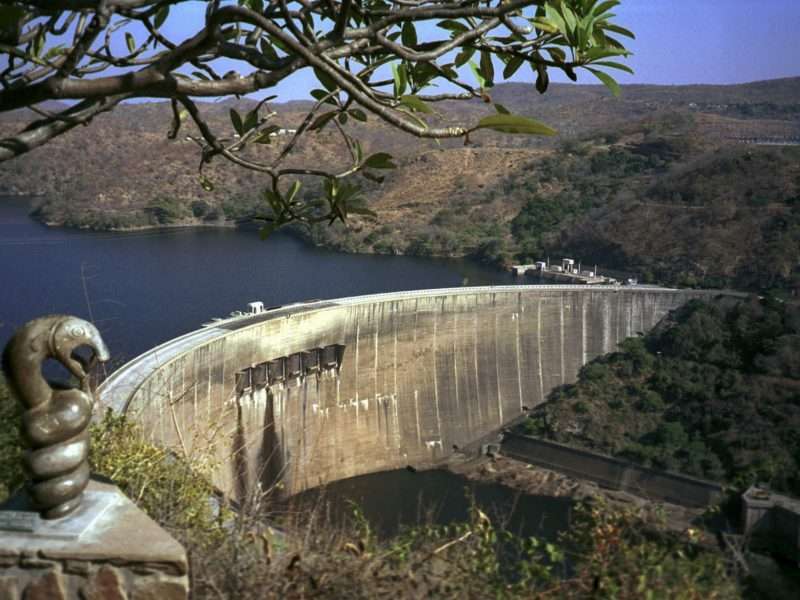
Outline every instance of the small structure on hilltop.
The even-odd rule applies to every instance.
[[[516,276],[521,276],[531,272],[541,277],[561,282],[590,285],[616,285],[620,283],[614,278],[599,275],[596,264],[593,270],[582,270],[580,261],[577,265],[574,259],[564,257],[559,265],[550,265],[549,261],[537,261],[533,264],[513,265],[512,270]]]
[[[742,526],[744,535],[753,538],[756,542],[761,541],[768,543],[771,548],[777,548],[780,554],[800,564],[800,500],[771,492],[763,487],[751,486],[742,496]]]

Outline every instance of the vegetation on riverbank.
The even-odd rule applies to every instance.
[[[800,306],[769,299],[740,302],[722,298],[711,302],[692,301],[646,336],[624,340],[619,351],[594,360],[582,368],[576,383],[553,391],[546,402],[534,411],[522,427],[527,431],[562,442],[582,446],[655,467],[726,482],[741,490],[755,482],[765,482],[777,490],[800,496],[800,352]]]
[[[397,169],[381,172],[382,182],[359,179],[367,205],[379,218],[352,214],[347,226],[319,224],[300,232],[314,243],[345,251],[432,256],[469,256],[500,266],[565,254],[605,268],[638,274],[642,281],[679,285],[796,292],[800,283],[800,147],[746,145],[737,138],[793,138],[800,132],[797,105],[800,78],[731,86],[632,86],[611,102],[598,87],[553,85],[546,101],[532,96],[530,86],[500,83],[491,90],[492,99],[516,113],[535,117],[556,127],[563,134],[554,140],[475,132],[467,147],[447,141],[439,145],[409,137],[391,136],[380,122],[349,122],[345,125],[364,142],[364,153],[386,150],[396,157]],[[214,188],[200,187],[184,141],[159,140],[169,121],[168,106],[155,104],[127,105],[39,151],[41,160],[19,158],[14,169],[0,168],[1,192],[44,195],[36,217],[49,223],[97,229],[123,229],[197,224],[226,225],[269,212],[259,177],[212,163],[206,174]],[[343,159],[325,130],[296,145],[290,155],[297,165],[323,164],[337,169]],[[231,106],[243,113],[250,105],[231,101],[206,107],[212,127],[227,128]],[[483,103],[442,104],[443,118],[469,118]],[[305,105],[294,103],[275,107],[286,126],[297,126]],[[298,198],[311,202],[321,195],[311,180],[303,179]],[[283,142],[279,139],[258,150],[268,158],[278,153]],[[86,150],[91,154],[77,166],[68,158]],[[123,156],[141,156],[135,168],[124,163]],[[0,129],[14,125],[10,114]]]
[[[192,593],[194,598],[371,598],[383,596],[461,598],[639,598],[648,593],[659,598],[737,598],[741,591],[722,554],[697,545],[694,533],[672,534],[635,511],[612,510],[600,504],[578,509],[571,532],[558,543],[516,536],[474,507],[468,522],[444,526],[423,525],[408,529],[390,540],[378,540],[357,510],[349,524],[339,529],[320,521],[319,513],[283,516],[284,535],[276,535],[263,520],[264,512],[249,510],[212,509],[213,491],[206,478],[210,464],[202,459],[186,461],[146,442],[139,427],[124,418],[109,414],[92,428],[92,470],[113,479],[127,495],[186,546],[190,556]],[[17,420],[19,412],[0,380],[0,501],[21,482]]]

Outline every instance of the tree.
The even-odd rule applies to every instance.
[[[376,171],[394,167],[391,155],[379,152],[365,157],[361,144],[346,127],[348,119],[364,121],[372,114],[395,128],[421,138],[465,138],[482,129],[521,134],[552,135],[555,131],[532,119],[513,115],[490,98],[494,81],[511,77],[524,65],[533,70],[539,93],[547,91],[550,69],[562,70],[573,81],[579,68],[587,69],[617,94],[616,81],[600,68],[631,70],[613,59],[629,54],[614,35],[632,38],[634,34],[611,22],[617,0],[253,0],[206,2],[204,24],[185,40],[170,40],[168,34],[196,3],[185,0],[32,0],[1,3],[0,19],[0,112],[29,107],[36,115],[24,129],[0,141],[0,161],[10,160],[39,146],[127,100],[139,98],[169,98],[174,116],[167,137],[176,139],[183,123],[191,118],[200,134],[190,136],[199,148],[201,185],[209,190],[214,185],[203,174],[203,167],[217,156],[267,176],[264,198],[269,206],[264,234],[289,221],[311,222],[345,220],[349,212],[368,212],[350,178],[356,175],[380,181]],[[310,93],[316,101],[297,129],[281,137],[270,104],[277,96],[266,96],[244,115],[231,108],[231,131],[213,132],[203,117],[203,106],[196,99],[261,94],[302,69],[311,69],[320,85]],[[332,173],[314,164],[292,169],[281,165],[303,135],[329,127],[335,128],[350,159],[348,168]],[[494,106],[494,111],[473,123],[449,123],[432,107],[439,101],[479,99]],[[323,178],[323,199],[300,200],[301,178]],[[258,160],[257,145],[275,143],[278,136],[287,140],[275,160]],[[439,94],[422,93],[437,84],[447,86]],[[218,73],[232,62],[237,69]]]

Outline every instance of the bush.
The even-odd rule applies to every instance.
[[[0,503],[4,500],[24,482],[24,475],[21,463],[22,453],[19,426],[21,415],[21,407],[11,394],[0,371]]]

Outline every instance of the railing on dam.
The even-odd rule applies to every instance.
[[[136,415],[157,442],[189,452],[213,447],[221,466],[214,476],[218,487],[239,495],[272,485],[278,478],[289,493],[348,476],[440,460],[453,450],[495,430],[545,399],[551,388],[573,381],[581,366],[598,355],[614,350],[621,339],[650,329],[671,310],[691,299],[714,292],[643,287],[552,286],[548,285],[442,289],[392,293],[294,304],[251,317],[221,321],[162,344],[119,369],[99,388],[102,403]],[[322,368],[325,347],[342,349],[334,368]],[[270,377],[270,364],[281,370],[281,376]]]

